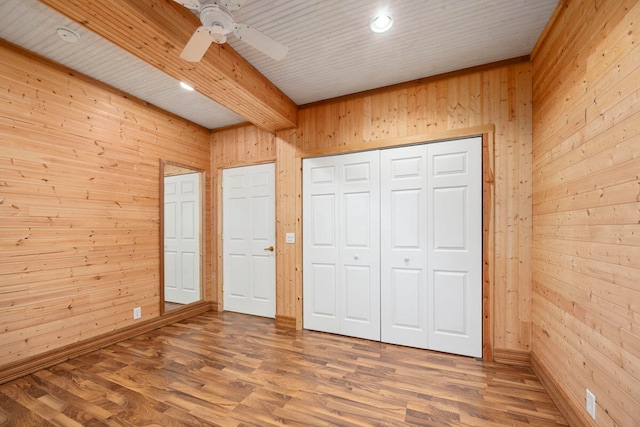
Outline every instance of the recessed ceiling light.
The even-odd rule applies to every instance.
[[[369,23],[370,28],[373,32],[380,33],[385,32],[389,30],[393,24],[393,18],[388,13],[384,12],[378,14],[371,19]]]
[[[59,38],[68,43],[74,43],[78,41],[79,39],[79,34],[73,30],[69,28],[65,27],[59,27],[55,30]]]
[[[193,87],[188,84],[184,82],[180,82],[180,86],[184,89],[189,91],[193,91],[194,89]]]

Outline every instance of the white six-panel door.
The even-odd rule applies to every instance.
[[[341,310],[353,304],[373,322],[377,317],[380,322],[380,339],[386,342],[479,357],[482,353],[482,192],[481,137],[461,140],[303,160],[303,264],[304,328],[375,339],[375,334],[367,335],[350,332],[341,316]],[[361,192],[349,193],[349,184],[343,182],[342,173],[346,164],[356,164],[364,159],[365,155],[372,170],[379,157],[379,199],[374,193],[377,186],[375,182],[368,184],[367,200],[370,206],[365,210]],[[345,245],[343,241],[351,234],[359,237],[353,241],[362,242],[366,229],[370,243],[379,240],[378,254],[373,245],[368,253],[366,275],[354,261],[363,257],[362,245]],[[360,272],[357,289],[365,289],[367,276],[381,280],[369,286],[369,290],[379,286],[380,298],[350,291],[348,272]],[[345,215],[343,206],[359,198],[361,203],[350,203],[351,216]],[[379,213],[378,230],[369,218],[377,218],[376,209]],[[378,256],[379,277],[373,270]],[[376,172],[370,172],[371,181],[376,178]],[[368,309],[360,306],[365,303],[372,305]]]
[[[275,318],[275,194],[274,163],[226,169],[222,171],[223,179],[223,303],[224,310]]]
[[[381,318],[381,331],[382,341],[397,344],[424,348],[428,348],[428,320],[427,255],[428,231],[427,220],[427,192],[428,162],[426,144],[402,148],[381,150],[381,245]]]
[[[429,349],[477,357],[482,357],[482,146],[481,137],[427,145],[429,166],[427,211],[428,237],[428,283]]]
[[[304,260],[303,279],[305,296],[303,303],[305,328],[376,340],[380,339],[379,235],[379,155],[376,151],[304,160],[303,181],[305,196],[303,202],[303,254]]]
[[[164,177],[164,291],[165,301],[186,304],[200,300],[200,204],[199,200],[200,188],[199,184],[200,176],[199,172],[181,175]]]
[[[477,357],[482,356],[482,214],[481,137],[385,150],[381,152],[381,224],[381,243],[382,341]]]

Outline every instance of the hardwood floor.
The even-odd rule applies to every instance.
[[[0,386],[0,426],[257,426],[280,425],[321,426],[396,426],[417,425],[442,426],[567,425],[561,414],[530,369],[484,362],[469,358],[308,331],[298,331],[276,327],[273,320],[232,313],[210,312],[94,352]]]

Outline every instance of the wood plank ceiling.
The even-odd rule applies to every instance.
[[[42,2],[108,40],[179,80],[187,82],[206,95],[260,127],[270,131],[296,127],[297,105],[234,50],[226,45],[213,44],[205,57],[195,65],[180,58],[179,53],[191,36],[193,29],[199,26],[199,19],[182,6],[163,0],[92,0],[89,6],[82,0],[41,0]]]
[[[237,123],[246,120],[270,131],[296,126],[296,106],[331,98],[529,54],[557,4],[557,0],[425,0],[372,2],[368,0],[235,0],[243,6],[233,12],[234,20],[253,26],[290,49],[282,61],[275,61],[231,35],[224,46],[212,45],[201,63],[188,63],[179,58],[179,53],[199,23],[198,17],[172,0],[3,0],[0,4],[0,37],[99,80],[210,129]],[[383,6],[394,16],[394,25],[387,34],[375,34],[368,29],[367,22]],[[55,36],[57,27],[71,28],[81,36],[76,44],[65,43]],[[196,92],[185,93],[176,82],[185,81],[196,87]]]

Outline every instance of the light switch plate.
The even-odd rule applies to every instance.
[[[286,233],[286,243],[290,244],[295,243],[295,233],[288,233],[290,232]]]
[[[588,389],[586,389],[586,409],[590,416],[595,420],[596,416],[596,399],[594,394]]]

